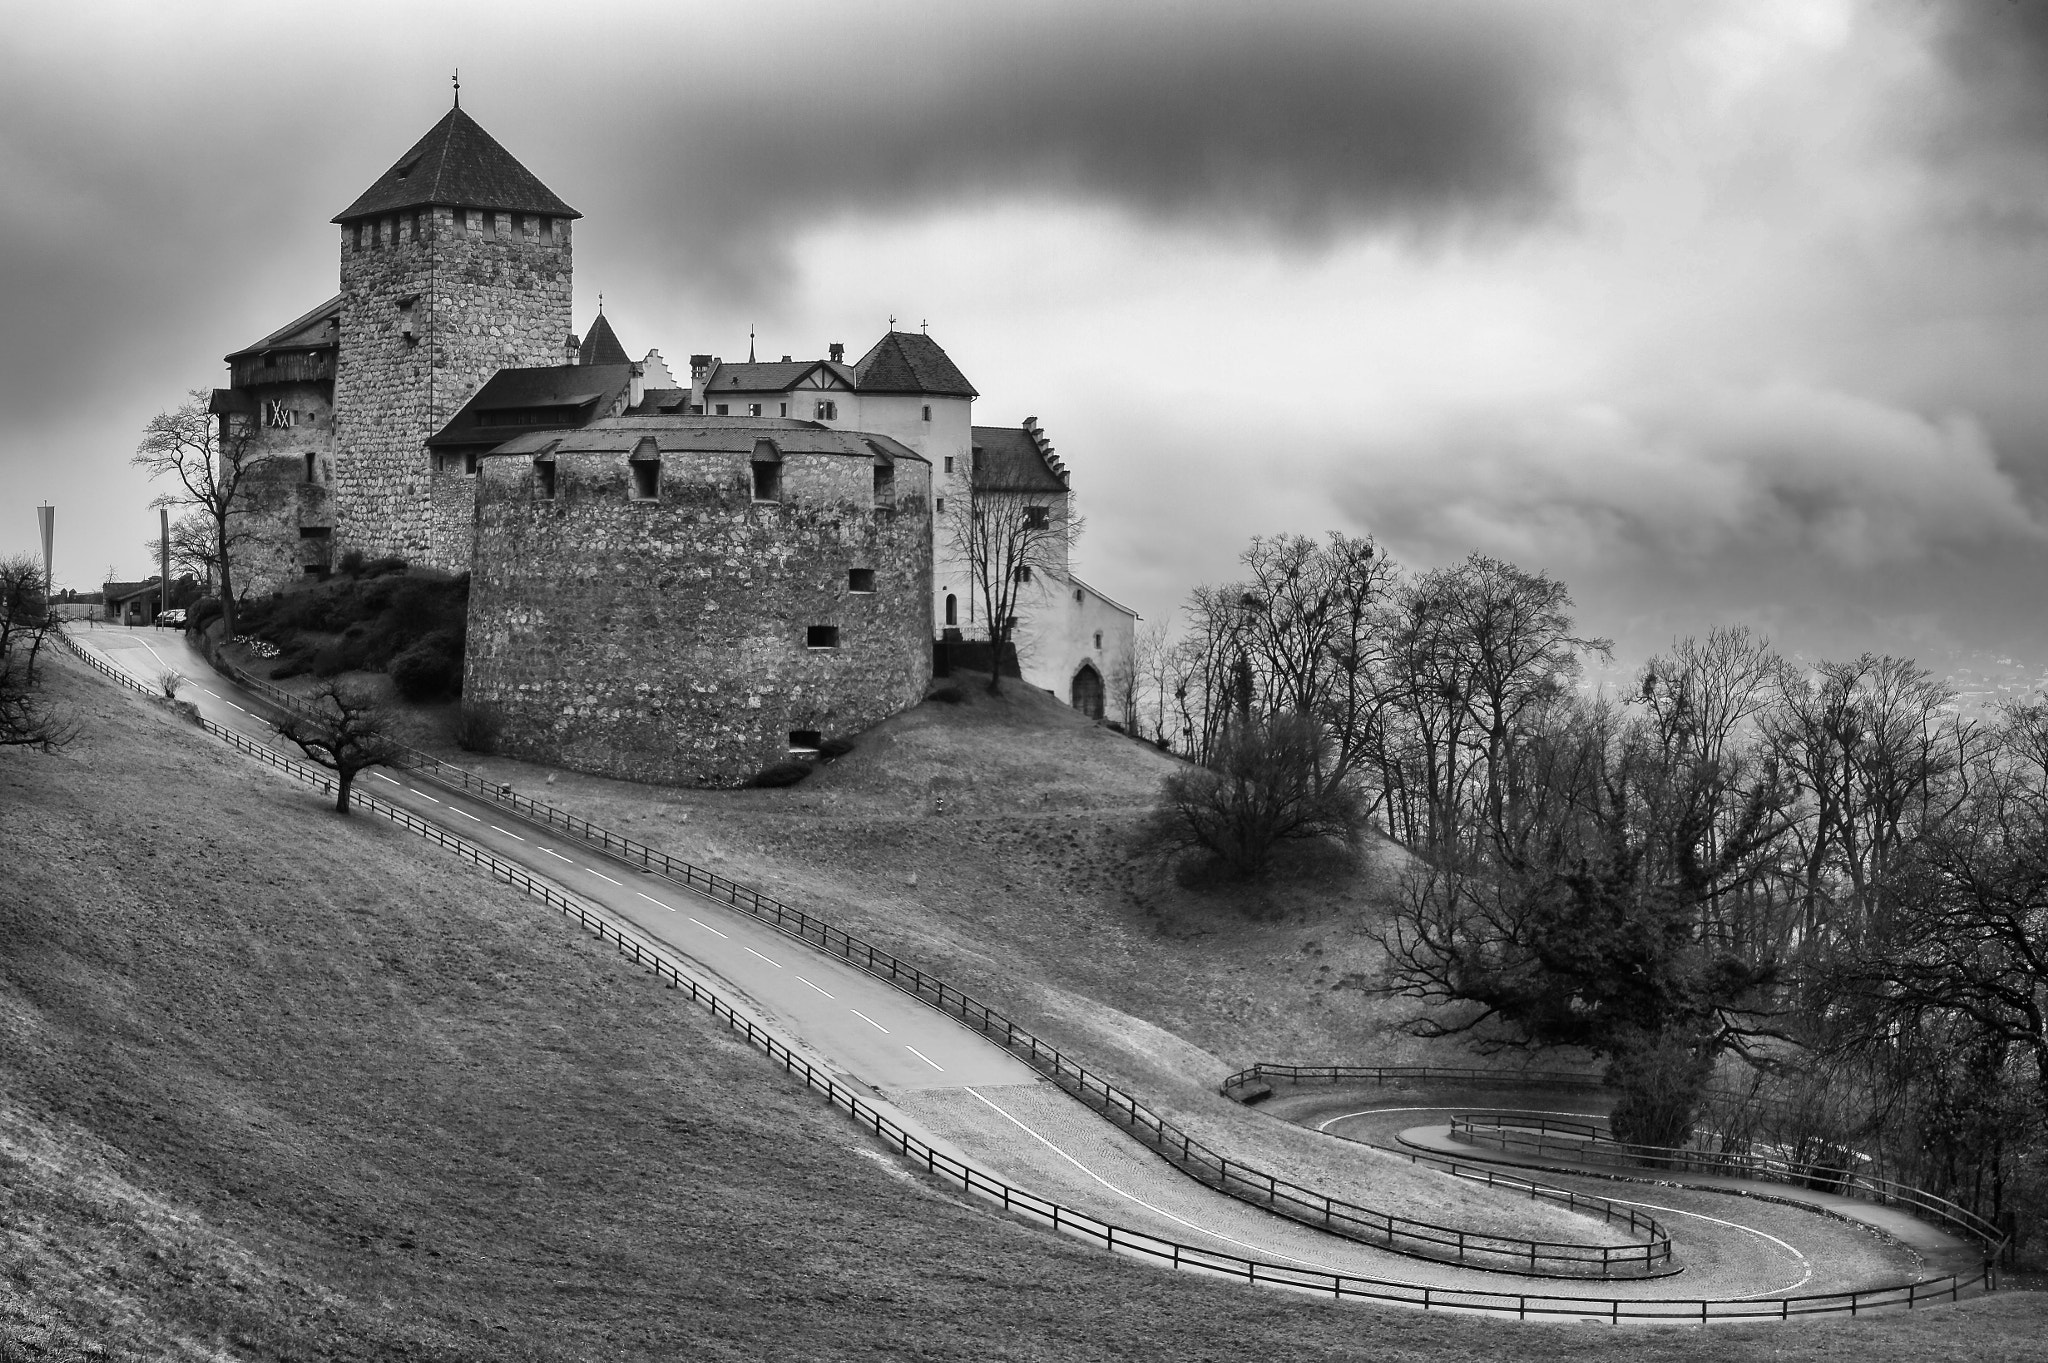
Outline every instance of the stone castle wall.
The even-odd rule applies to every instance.
[[[434,566],[457,572],[470,570],[474,539],[477,477],[465,473],[432,471],[428,475],[430,494],[430,547],[427,558]]]
[[[365,221],[342,228],[341,280],[344,296],[334,400],[337,445],[335,553],[356,547],[371,557],[399,555],[415,563],[457,571],[468,569],[467,541],[436,534],[436,503],[423,444],[498,368],[557,364],[571,324],[571,222],[554,219],[546,236],[536,216],[436,208]],[[414,340],[403,334],[409,320]]]
[[[930,467],[906,459],[896,463],[890,506],[874,508],[873,462],[843,455],[787,455],[780,503],[755,503],[747,455],[662,451],[661,492],[652,500],[636,500],[625,452],[562,454],[555,459],[555,496],[545,497],[533,459],[509,454],[484,459],[477,478],[476,555],[470,602],[464,702],[497,711],[507,754],[611,776],[675,784],[734,785],[787,756],[793,732],[813,731],[827,738],[855,733],[920,700],[930,677]],[[811,626],[837,627],[837,647],[810,647]],[[850,590],[854,569],[872,570],[873,591]]]
[[[328,495],[335,469],[334,419],[330,394],[331,356],[318,355],[297,364],[305,376],[285,382],[261,382],[246,388],[251,410],[232,419],[251,422],[242,496],[230,519],[230,531],[239,538],[233,550],[237,594],[262,597],[286,589],[306,575],[306,567],[326,568],[329,544],[324,534],[332,525],[332,503]],[[312,455],[311,479],[307,471],[307,455]]]

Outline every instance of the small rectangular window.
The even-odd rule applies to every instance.
[[[464,465],[463,472],[467,475],[475,475],[478,469],[478,454],[474,452],[467,452],[464,457]]]
[[[715,405],[715,414],[721,416],[725,416],[729,414],[728,409],[728,404],[720,403]]]
[[[807,628],[807,647],[814,649],[835,649],[839,647],[839,627],[831,625],[812,625]]]
[[[659,459],[636,459],[631,461],[633,481],[633,497],[638,500],[652,500],[658,498],[661,463]]]
[[[789,414],[789,405],[786,401],[779,404],[779,415],[786,418]]]
[[[820,731],[791,731],[789,734],[788,747],[790,754],[816,756],[822,742],[822,735]]]
[[[1047,527],[1049,514],[1047,508],[1043,506],[1031,506],[1026,508],[1026,527],[1032,529],[1043,529]]]
[[[827,400],[818,402],[815,409],[816,420],[836,420],[836,401]]]
[[[955,457],[951,455],[944,456],[944,472],[949,475],[954,473],[954,467]]]
[[[556,495],[556,466],[554,460],[535,460],[535,484],[537,496],[544,499],[553,499]]]
[[[554,237],[554,221],[552,217],[542,215],[538,220],[538,236],[543,241],[552,241]]]
[[[1015,581],[1022,583],[1030,582],[1032,578],[1032,568],[1028,565],[1019,565],[1014,572]]]
[[[874,591],[875,570],[869,568],[854,568],[849,570],[848,579],[848,592],[868,594]]]
[[[779,502],[781,486],[780,480],[781,464],[773,461],[755,461],[752,465],[753,497],[756,502]]]
[[[763,413],[762,405],[758,403],[748,404],[748,415],[751,417],[760,417]]]
[[[309,484],[317,483],[316,453],[309,451],[304,454],[304,481]]]
[[[873,467],[873,499],[875,507],[890,507],[893,503],[893,467],[878,463]]]
[[[922,420],[929,423],[932,419],[932,408],[928,403],[922,407]]]
[[[524,237],[526,230],[526,224],[527,220],[525,214],[513,214],[511,218],[512,233],[515,238]]]
[[[352,225],[352,249],[359,252],[363,249],[363,225],[360,220]]]
[[[937,497],[935,500],[935,511],[942,514],[945,510],[945,497]]]

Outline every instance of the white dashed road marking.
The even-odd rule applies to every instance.
[[[621,883],[601,872],[597,871],[593,868],[585,867],[591,874],[615,886],[619,886]]]
[[[670,912],[675,912],[673,906],[668,905],[643,893],[638,893],[640,897]]]
[[[889,1034],[888,1029],[865,1014],[856,1009],[851,1010],[853,1015],[860,1018],[885,1034]]]
[[[798,981],[822,994],[829,999],[835,998],[831,994],[807,979],[801,976],[794,976]]]
[[[518,841],[524,842],[526,840],[516,834],[497,826],[493,825],[490,827],[506,836],[511,837]]]
[[[721,938],[727,938],[726,934],[697,919],[692,916],[689,921]]]
[[[777,962],[752,948],[743,946],[743,949],[761,959],[778,968],[782,968],[779,962]]]
[[[944,1073],[943,1067],[939,1065],[914,1047],[906,1045],[905,1049],[935,1070]]]
[[[396,785],[401,784],[394,779],[387,776],[380,772],[372,772],[371,774],[377,778],[384,780],[388,783]]]
[[[551,849],[541,848],[540,850],[551,856],[573,865],[573,861],[569,858]]]
[[[476,816],[458,808],[451,806],[450,808],[452,812],[475,821],[481,822],[482,820]]]
[[[435,803],[441,803],[437,798],[415,788],[408,788],[414,793]]]

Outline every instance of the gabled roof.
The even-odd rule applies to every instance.
[[[272,350],[291,349],[312,349],[334,347],[338,342],[339,324],[343,295],[337,295],[249,346],[223,357],[230,363],[239,358]]]
[[[426,444],[435,449],[498,445],[524,429],[571,430],[608,415],[626,392],[632,375],[630,362],[613,365],[576,365],[500,369]],[[491,420],[493,414],[507,414],[516,411],[528,414],[532,419],[518,423]]]
[[[842,363],[815,360],[800,361],[719,363],[708,377],[705,387],[706,397],[723,393],[782,393],[799,389],[814,372],[823,369],[849,389],[855,388],[856,382],[853,370]]]
[[[580,346],[578,363],[583,366],[626,364],[633,362],[617,338],[605,315],[600,311]]]
[[[709,417],[669,414],[665,415],[630,415],[598,420],[571,432],[536,430],[513,437],[490,452],[491,456],[590,453],[631,453],[643,439],[652,437],[662,452],[751,453],[761,439],[771,440],[782,454],[826,454],[852,457],[871,462],[878,457],[894,462],[930,462],[900,442],[884,435],[838,430],[814,422],[785,418]]]
[[[546,187],[458,106],[452,110],[382,175],[369,189],[331,221],[340,223],[384,212],[431,205],[457,206],[531,213],[569,219],[582,216]]]
[[[972,426],[971,433],[974,454],[973,473],[975,485],[986,490],[1021,492],[1066,492],[1068,486],[1062,474],[1056,471],[1046,456],[1045,448],[1029,428]]]
[[[144,595],[153,595],[159,592],[161,584],[159,580],[153,579],[145,582],[108,582],[103,585],[103,602],[109,604],[119,603]]]
[[[856,365],[857,388],[865,393],[978,397],[978,393],[935,341],[923,333],[910,333],[891,330]]]
[[[687,388],[645,388],[640,405],[629,409],[626,415],[647,415],[678,412],[687,406],[692,391]]]

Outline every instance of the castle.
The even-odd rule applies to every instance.
[[[506,752],[636,779],[725,784],[917,702],[930,675],[933,635],[986,635],[968,570],[946,528],[947,500],[1006,493],[1062,523],[1071,513],[1070,475],[1034,418],[1009,428],[974,425],[975,388],[928,334],[890,330],[855,362],[835,343],[825,359],[735,362],[697,353],[681,387],[657,350],[633,360],[601,312],[583,337],[572,331],[573,225],[580,217],[457,105],[340,214],[340,292],[228,359],[230,387],[214,390],[213,412],[250,441],[252,475],[237,570],[251,595],[326,576],[346,551],[473,575],[464,696],[501,714]],[[1136,614],[1073,575],[1062,551],[1023,585],[1012,628],[1025,680],[1101,718],[1107,680],[1128,662]]]

